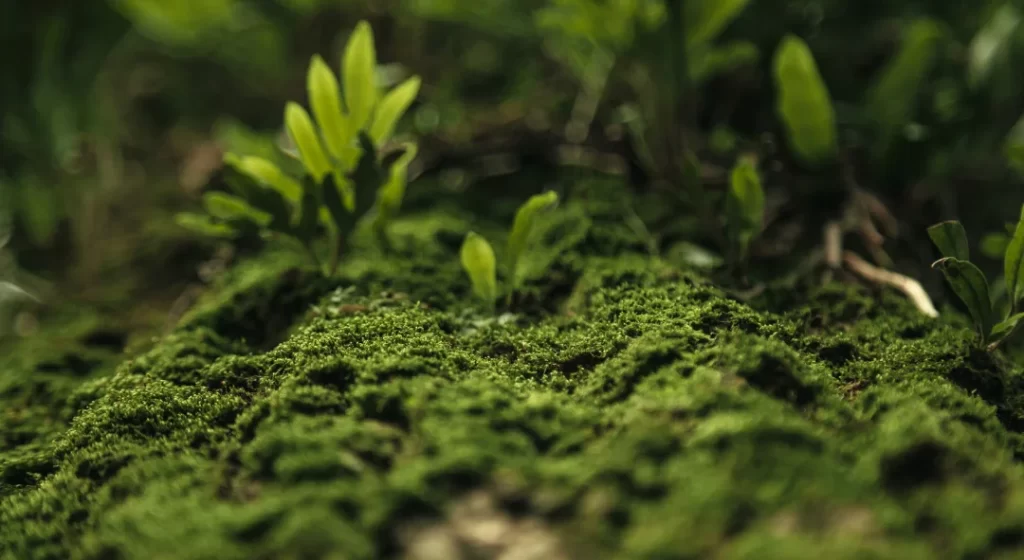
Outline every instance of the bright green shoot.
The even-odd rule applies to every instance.
[[[1009,306],[1002,315],[993,304],[988,280],[980,269],[970,261],[969,246],[965,230],[959,222],[953,221],[944,222],[931,227],[927,232],[944,257],[932,265],[941,271],[952,289],[966,306],[979,333],[982,344],[993,350],[1015,332],[1024,317],[1020,307],[1024,300],[1024,208],[1007,244],[1003,255],[1005,279]]]
[[[558,195],[551,191],[530,197],[517,211],[507,243],[504,263],[506,267],[509,280],[507,299],[520,288],[524,279],[524,258],[529,249],[539,225],[542,213],[556,206],[559,200]],[[497,260],[492,246],[486,239],[475,232],[469,232],[461,249],[461,263],[471,281],[475,295],[489,304],[494,305],[500,294],[497,276]]]
[[[399,210],[406,189],[408,167],[416,154],[417,145],[405,142],[389,149],[397,124],[419,94],[420,78],[412,77],[386,93],[379,90],[375,75],[377,63],[372,29],[362,21],[351,35],[342,58],[343,88],[328,64],[319,55],[312,58],[307,75],[307,89],[312,116],[300,103],[288,103],[284,112],[285,129],[304,170],[304,179],[292,178],[273,163],[255,156],[225,155],[231,193],[211,192],[204,197],[205,214],[185,214],[178,217],[179,224],[205,235],[231,238],[254,234],[279,234],[297,240],[327,274],[334,274],[352,232],[365,216],[374,213],[373,227],[383,240],[385,227]],[[330,261],[324,266],[317,255],[316,242],[324,229],[334,238]]]
[[[760,176],[758,172],[756,159],[752,155],[739,158],[731,173],[730,186],[726,200],[726,227],[735,262],[742,262],[746,260],[751,242],[760,234],[763,227],[765,203],[765,197]]]

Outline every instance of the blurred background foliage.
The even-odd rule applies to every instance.
[[[379,81],[391,85],[413,71],[425,78],[421,97],[404,124],[423,136],[420,171],[436,170],[491,148],[524,152],[563,144],[590,145],[623,155],[639,188],[664,171],[656,161],[677,161],[677,145],[656,140],[672,133],[663,114],[681,112],[687,143],[704,160],[752,146],[774,152],[798,175],[802,170],[783,151],[771,77],[771,55],[786,33],[798,34],[809,44],[836,107],[844,161],[854,169],[859,182],[920,223],[958,216],[971,232],[998,233],[1019,207],[1024,169],[1024,26],[1024,2],[1017,0],[687,0],[676,5],[659,0],[47,0],[1,4],[0,29],[7,55],[0,72],[0,196],[13,216],[11,241],[5,250],[22,271],[54,281],[60,294],[115,306],[168,290],[168,283],[189,281],[166,274],[167,262],[208,258],[208,249],[173,226],[172,214],[195,203],[198,193],[216,176],[224,150],[263,155],[287,163],[278,150],[283,101],[303,98],[305,69],[311,53],[322,53],[333,63],[355,21],[367,17],[375,27],[381,63]]]

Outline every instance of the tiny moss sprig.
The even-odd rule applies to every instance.
[[[205,214],[179,214],[177,223],[203,235],[226,238],[276,234],[296,240],[327,275],[335,273],[352,232],[365,217],[374,213],[373,228],[380,239],[385,240],[385,228],[397,213],[405,193],[408,167],[418,151],[415,143],[404,143],[386,150],[398,123],[419,94],[420,78],[413,76],[383,95],[376,83],[376,54],[372,31],[367,22],[360,22],[348,41],[342,59],[343,89],[329,65],[319,56],[313,56],[307,74],[307,88],[312,115],[299,103],[289,102],[284,111],[285,127],[304,171],[303,179],[294,179],[269,160],[254,156],[225,155],[226,179],[232,192],[211,192],[204,196]],[[323,230],[334,240],[329,262],[321,263],[315,246]]]
[[[1024,300],[1024,208],[1005,249],[1003,257],[1008,306],[1003,314],[993,305],[989,283],[984,273],[970,261],[969,245],[965,230],[958,221],[948,221],[937,224],[928,229],[929,236],[944,257],[934,263],[932,267],[941,271],[954,292],[965,304],[979,334],[981,343],[990,350],[994,350],[1014,333],[1024,318],[1024,312],[1019,311]]]
[[[523,263],[537,228],[541,214],[557,205],[559,198],[555,192],[549,191],[529,198],[517,211],[506,246],[504,262],[509,280],[505,296],[509,301],[513,295],[521,286],[524,279]],[[460,260],[472,284],[474,295],[493,306],[501,294],[497,278],[498,262],[492,245],[482,236],[472,231],[467,234],[460,252]]]

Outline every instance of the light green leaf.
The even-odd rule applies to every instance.
[[[407,182],[408,167],[417,155],[418,149],[416,143],[403,143],[404,154],[393,164],[388,181],[378,191],[378,221],[384,223],[389,220],[398,212],[405,194]]]
[[[344,154],[353,150],[354,131],[348,117],[343,113],[339,85],[335,74],[318,54],[312,58],[307,77],[307,88],[313,113],[329,152],[337,159],[342,159]]]
[[[513,289],[517,288],[519,284],[520,264],[522,257],[525,253],[529,243],[531,235],[534,231],[538,222],[538,218],[541,213],[557,204],[559,199],[557,193],[549,191],[542,194],[535,195],[526,201],[517,211],[508,241],[508,256],[509,270],[512,276]]]
[[[759,234],[763,226],[763,220],[765,205],[765,198],[763,189],[756,165],[752,158],[744,157],[739,159],[731,174],[727,203],[729,210],[730,229],[739,250],[739,258],[745,258],[750,241]]]
[[[460,252],[461,263],[471,281],[475,294],[482,299],[493,304],[498,295],[496,272],[496,259],[491,245],[486,239],[474,232],[468,232]]]
[[[750,0],[686,0],[685,5],[686,42],[688,47],[708,42],[718,36],[742,11],[748,4]]]
[[[951,288],[966,306],[984,342],[987,342],[994,325],[994,315],[986,277],[983,272],[970,262],[951,257],[947,257],[936,261],[933,266],[942,272]]]
[[[245,175],[251,178],[259,184],[274,189],[290,202],[297,203],[301,200],[302,187],[299,183],[287,175],[275,164],[265,159],[254,156],[239,156],[229,153],[224,156],[224,161]]]
[[[993,67],[1012,44],[1016,31],[1019,27],[1021,19],[1017,8],[1011,3],[1004,3],[994,14],[991,20],[975,35],[969,47],[968,60],[968,81],[974,87],[978,87],[984,83],[991,74]]]
[[[375,143],[379,146],[392,135],[399,120],[416,98],[421,84],[419,77],[414,76],[396,87],[383,98],[376,112],[371,129],[371,136]]]
[[[1004,273],[1008,296],[1012,309],[1016,310],[1018,305],[1024,298],[1024,209],[1022,209],[1021,217],[1007,246],[1004,258]]]
[[[377,102],[378,90],[376,83],[376,54],[372,29],[367,22],[361,20],[349,40],[344,54],[343,65],[344,92],[347,108],[355,130],[363,130],[370,121],[371,114]]]
[[[965,261],[968,261],[970,257],[968,239],[964,228],[960,222],[956,221],[947,221],[932,226],[928,228],[928,235],[939,250],[943,257],[950,257]]]
[[[867,94],[866,111],[878,129],[880,137],[872,146],[877,158],[883,156],[893,139],[902,133],[906,125],[913,121],[915,108],[922,91],[922,86],[934,66],[943,34],[938,24],[932,20],[923,19],[913,22],[905,31],[901,47],[898,53],[886,66]]]
[[[190,213],[180,213],[175,216],[175,221],[180,227],[204,236],[218,238],[231,238],[236,235],[236,231],[230,226],[226,224],[213,221],[209,216],[200,214]]]
[[[306,110],[294,102],[289,102],[286,107],[285,114],[285,122],[289,135],[299,151],[300,157],[308,172],[319,182],[331,170],[331,166],[324,152],[317,134],[309,115]]]
[[[837,137],[834,109],[827,89],[820,75],[812,54],[804,41],[792,34],[783,39],[774,59],[774,73],[778,99],[777,110],[787,130],[789,142],[794,152],[808,165],[818,165],[832,160],[837,154]]]
[[[252,207],[241,198],[222,192],[211,192],[204,195],[203,200],[205,208],[210,215],[221,220],[236,220],[241,219],[250,221],[262,227],[268,226],[272,219],[272,215]]]

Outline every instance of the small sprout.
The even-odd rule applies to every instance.
[[[787,130],[789,143],[796,155],[807,165],[815,166],[831,161],[837,155],[837,135],[834,111],[829,93],[819,72],[813,56],[805,42],[796,36],[790,35],[783,39],[774,59],[774,73],[778,98],[777,110]]]
[[[726,204],[727,208],[726,215],[728,233],[734,247],[734,253],[738,261],[746,260],[750,243],[762,231],[764,218],[765,198],[760,177],[757,170],[755,158],[750,157],[741,157],[732,170]]]
[[[300,159],[306,175],[297,181],[271,162],[261,157],[225,154],[225,179],[234,194],[210,193],[203,198],[208,216],[182,214],[177,223],[199,234],[217,237],[241,237],[255,229],[257,234],[275,233],[297,240],[319,265],[316,248],[319,235],[325,230],[333,237],[333,251],[324,273],[333,274],[351,235],[363,218],[376,211],[373,228],[383,240],[385,226],[397,214],[405,192],[408,168],[417,151],[414,142],[402,143],[399,149],[382,152],[381,148],[390,141],[400,119],[415,100],[421,81],[414,76],[385,95],[381,103],[376,82],[376,57],[372,31],[367,23],[361,21],[353,33],[342,56],[343,84],[320,56],[312,57],[306,78],[312,117],[299,103],[288,103],[283,114],[290,147],[281,150]]]
[[[518,209],[508,241],[507,249],[509,268],[512,280],[512,289],[515,290],[519,288],[522,278],[522,258],[525,253],[538,221],[538,217],[542,212],[555,206],[558,201],[558,196],[553,190],[542,194],[533,196]]]
[[[496,258],[491,244],[484,238],[471,230],[467,235],[461,249],[460,256],[462,265],[470,278],[474,293],[483,300],[493,305],[498,296],[498,289],[496,273]]]
[[[542,194],[533,196],[518,209],[507,244],[505,261],[510,282],[507,293],[508,299],[520,288],[524,273],[523,268],[523,260],[537,227],[541,213],[555,206],[560,198],[552,190]],[[474,232],[470,232],[467,236],[462,248],[462,263],[473,284],[475,293],[479,296],[489,301],[496,299],[498,291],[496,276],[496,263],[490,243]]]
[[[1004,260],[1005,284],[1010,306],[1001,314],[991,299],[991,289],[983,272],[969,261],[969,253],[966,232],[959,222],[951,221],[938,224],[928,229],[929,235],[943,256],[932,265],[942,272],[951,288],[967,307],[984,344],[992,351],[1014,333],[1024,317],[1024,313],[1019,313],[1019,306],[1024,297],[1024,208],[1021,217],[1009,241],[1005,247]]]

